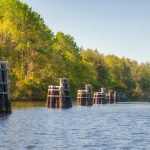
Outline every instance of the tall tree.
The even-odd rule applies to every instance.
[[[47,62],[48,57],[52,52],[53,34],[44,23],[43,19],[35,12],[25,4],[17,0],[10,0],[6,1],[0,0],[1,13],[0,26],[0,38],[1,48],[0,46],[1,54],[1,59],[9,60],[11,70],[10,72],[12,85],[15,85],[12,89],[12,93],[16,96],[22,95],[27,96],[27,95],[31,96],[33,93],[33,89],[41,82],[38,78],[40,75],[42,78],[42,71],[36,68],[42,68],[44,63]],[[16,94],[16,88],[21,90],[17,90]]]
[[[126,63],[125,59],[123,57],[122,59],[117,57],[113,55],[109,55],[105,57],[105,62],[107,65],[109,72],[111,80],[110,85],[108,86],[114,90],[116,90],[122,92],[127,92],[125,93],[129,94],[131,93],[133,88],[135,87],[135,83],[132,77],[131,69]]]
[[[99,87],[107,86],[109,78],[108,77],[108,71],[106,65],[104,61],[104,56],[101,54],[96,50],[86,49],[88,50],[83,50],[81,51],[81,55],[84,61],[85,60],[87,62],[89,62],[93,64],[93,68],[96,70],[97,74],[97,82],[96,80],[97,84],[95,86],[96,89],[101,88]]]

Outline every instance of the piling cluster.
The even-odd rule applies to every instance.
[[[67,78],[60,78],[59,80],[60,84],[59,86],[55,86],[51,85],[48,87],[48,91],[47,100],[46,106],[50,108],[68,108],[72,107],[72,100],[70,92],[70,87],[69,82]]]
[[[101,88],[101,90],[96,92],[95,91],[92,98],[92,87],[89,83],[88,85],[85,85],[85,89],[83,90],[78,90],[77,95],[77,105],[87,106],[91,106],[93,104],[111,104],[116,103],[120,101],[122,100],[120,99],[123,99],[122,95],[119,93],[115,91],[109,90],[106,92],[105,88]]]
[[[11,112],[11,105],[9,97],[9,88],[8,83],[9,85],[8,74],[8,66],[7,62],[3,61],[0,61],[0,113],[7,113]]]
[[[102,90],[98,92],[94,92],[93,100],[93,104],[106,104],[107,103],[105,89],[103,88],[100,89]]]
[[[90,84],[86,84],[88,85],[85,85],[85,89],[81,90],[78,90],[77,97],[77,105],[90,106],[92,105],[92,86]]]
[[[112,90],[108,90],[106,93],[106,90],[103,88],[100,89],[102,90],[98,92],[94,92],[93,100],[93,104],[111,104],[119,102],[124,99],[126,98],[120,93]]]

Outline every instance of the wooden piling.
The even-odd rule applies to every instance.
[[[116,91],[108,90],[108,92],[106,94],[107,103],[111,104],[119,102],[118,101],[118,97],[119,99],[117,92]]]
[[[108,92],[106,94],[107,103],[110,104],[114,103],[113,98],[113,91],[112,90],[108,90]]]
[[[60,101],[59,103],[61,92],[61,90],[59,86],[49,86],[48,89],[47,101],[46,106],[52,108],[59,108],[59,107],[60,103],[59,105]]]
[[[68,108],[72,107],[72,100],[70,92],[70,87],[69,82],[67,78],[60,78],[60,86],[52,86],[52,85],[48,87],[48,91],[47,100],[46,106],[50,108]]]
[[[9,96],[9,90],[8,83],[9,85],[8,74],[8,66],[7,62],[3,61],[0,61],[0,113],[10,113],[11,111],[11,104]]]
[[[114,103],[117,103],[118,100],[117,93],[115,90],[113,94],[113,99]]]
[[[70,90],[70,86],[68,78],[61,78],[59,79],[60,85],[61,89],[62,87],[62,93],[61,100],[60,103],[61,101],[60,106],[62,108],[68,108],[72,107],[72,100]]]
[[[87,91],[87,95],[88,99],[87,102],[87,106],[91,106],[93,104],[92,99],[92,85],[90,84],[85,84],[85,90]]]
[[[85,90],[78,90],[77,95],[77,105],[87,106],[91,106],[93,104],[92,101],[92,92],[91,94],[92,90],[92,86],[90,84],[86,84],[88,85],[85,85]]]
[[[106,104],[106,96],[105,89],[103,88],[100,89],[102,90],[98,92],[94,92],[93,100],[93,104]]]
[[[89,95],[89,91],[85,90],[78,90],[77,97],[77,105],[87,106],[91,106],[92,104],[91,96]]]
[[[93,100],[93,104],[106,104],[106,97],[105,93],[101,92],[94,92]]]

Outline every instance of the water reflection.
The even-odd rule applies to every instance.
[[[150,149],[150,115],[149,111],[150,109],[150,105],[140,104],[132,104],[106,105],[87,107],[75,107],[68,109],[49,109],[45,107],[45,102],[21,102],[13,103],[13,110],[11,115],[5,115],[0,118],[0,150],[26,150],[30,149],[37,150],[77,150],[106,150],[113,149],[117,150],[126,149],[134,149],[138,150],[145,149]],[[19,109],[15,108],[19,107]]]
[[[12,113],[7,114],[9,113],[1,113],[0,116],[0,121],[7,119],[10,115]]]
[[[45,101],[12,101],[12,107],[13,109],[20,108],[24,108],[37,107],[45,107],[46,103]]]

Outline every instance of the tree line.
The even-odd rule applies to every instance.
[[[10,74],[11,99],[45,99],[47,92],[47,88],[49,84],[58,84],[58,78],[63,77],[69,78],[71,86],[71,90],[75,99],[77,89],[79,89],[85,84],[89,83],[93,85],[93,90],[96,91],[101,87],[126,93],[128,97],[128,100],[140,100],[142,101],[147,100],[150,89],[150,63],[142,63],[140,64],[136,61],[126,58],[120,58],[114,55],[108,55],[106,56],[98,51],[99,50],[85,49],[79,47],[72,36],[61,32],[55,34],[45,25],[44,21],[37,12],[32,11],[32,8],[28,7],[28,5],[17,0],[0,0],[0,60],[6,60],[9,62]]]

